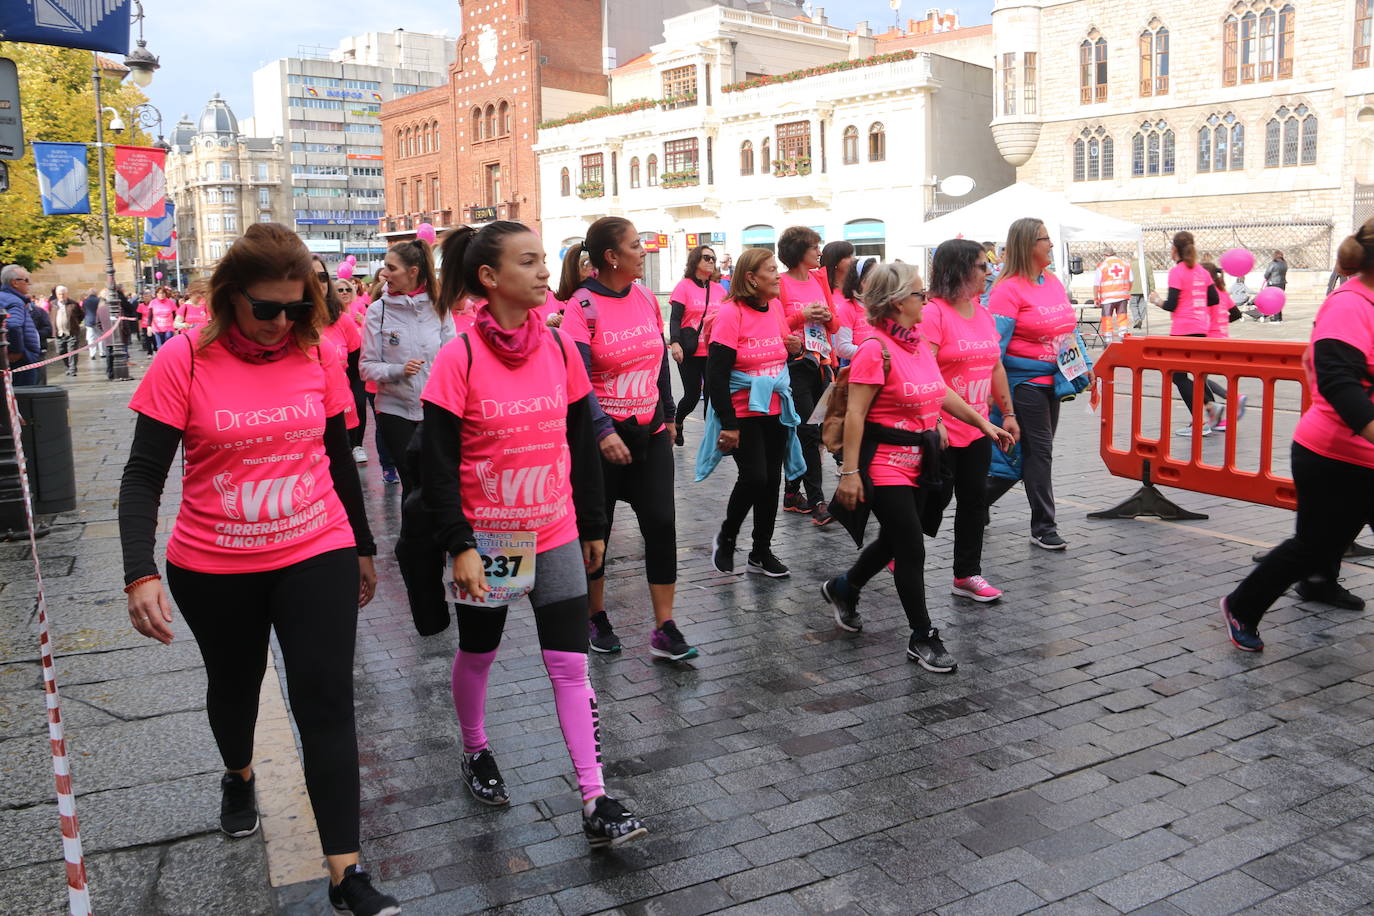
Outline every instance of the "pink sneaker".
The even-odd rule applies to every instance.
[[[992,586],[981,574],[964,578],[953,579],[952,594],[984,603],[996,601],[1002,596],[1003,592]]]

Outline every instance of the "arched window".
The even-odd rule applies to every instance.
[[[471,114],[471,127],[470,132],[472,141],[479,141],[485,139],[483,128],[484,124],[480,108],[474,107]]]
[[[760,149],[761,173],[768,174],[771,172],[771,147],[769,138],[765,137],[762,141]]]
[[[432,133],[428,126],[421,129],[423,130],[424,146],[424,152],[428,153],[432,152]]]
[[[570,173],[569,169],[565,167],[560,171],[560,196],[567,197],[571,195],[571,190]]]
[[[496,110],[495,106],[488,104],[485,110],[485,117],[486,125],[485,130],[487,138],[494,138],[498,136],[498,127]]]
[[[1304,103],[1295,108],[1281,107],[1266,124],[1265,168],[1315,164],[1317,156],[1318,119]]]
[[[742,243],[744,247],[759,247],[772,251],[776,251],[776,230],[770,225],[758,224],[744,228],[742,235]]]
[[[499,106],[498,119],[500,130],[502,135],[509,135],[511,131],[510,116],[510,110],[509,105],[506,101],[502,101]]]
[[[1197,169],[1199,173],[1243,170],[1244,156],[1244,126],[1232,112],[1224,115],[1211,114],[1198,132],[1198,152]]]
[[[858,146],[858,128],[852,125],[845,128],[842,137],[842,158],[843,164],[854,164],[859,161]]]
[[[1093,129],[1085,128],[1073,143],[1073,181],[1111,180],[1114,176],[1114,142],[1101,125]]]
[[[641,178],[640,161],[638,157],[632,157],[629,167],[629,182],[632,189],[641,187]]]
[[[755,165],[754,158],[754,149],[752,141],[745,140],[741,145],[740,152],[740,176],[750,176],[754,174]]]
[[[1295,9],[1291,4],[1278,5],[1271,3],[1241,13],[1239,9],[1226,17],[1223,24],[1223,84],[1230,85],[1291,78],[1293,73]],[[1368,0],[1357,0],[1356,19],[1356,60],[1359,67],[1360,3],[1368,7]]]
[[[885,128],[882,122],[875,122],[869,127],[868,136],[868,158],[870,162],[885,161]]]
[[[656,155],[650,154],[647,159],[647,186],[654,187],[658,185],[658,159]]]
[[[1080,104],[1098,103],[1107,101],[1107,60],[1108,48],[1106,40],[1095,29],[1080,45]]]
[[[433,136],[434,140],[434,152],[440,152],[440,138],[439,125],[436,120],[432,125]]]
[[[398,158],[402,158],[405,156],[404,135],[402,131],[398,129],[395,134],[396,146],[396,154]]]
[[[1173,175],[1175,171],[1175,134],[1163,119],[1156,122],[1144,122],[1132,138],[1132,177],[1152,177],[1164,175]]]
[[[1140,49],[1140,96],[1145,97],[1167,94],[1169,81],[1169,31],[1157,20],[1153,20],[1147,30],[1141,33],[1139,41]]]

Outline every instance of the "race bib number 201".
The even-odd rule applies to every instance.
[[[1078,344],[1076,335],[1071,333],[1063,336],[1059,342],[1057,354],[1057,361],[1059,369],[1066,379],[1071,381],[1087,373],[1088,369],[1085,356]]]
[[[489,591],[484,598],[479,599],[461,590],[456,582],[451,580],[451,569],[449,586],[452,600],[472,606],[498,607],[529,594],[535,583],[537,538],[534,532],[517,531],[503,532],[478,532],[474,533]]]

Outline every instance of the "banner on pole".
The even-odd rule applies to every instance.
[[[163,216],[159,218],[149,218],[146,224],[143,242],[147,245],[166,247],[171,245],[175,225],[174,204],[168,200],[165,204],[165,211]]]
[[[115,146],[115,168],[116,216],[160,217],[164,215],[166,199],[165,164],[165,151],[161,149],[129,146]]]
[[[131,0],[22,0],[0,4],[0,34],[8,41],[25,42],[128,55],[131,20]]]
[[[170,239],[167,245],[158,249],[155,256],[160,260],[174,260],[178,257],[177,246],[177,234],[174,228],[170,235]],[[167,206],[170,212],[173,205],[169,202]]]
[[[49,215],[90,214],[90,203],[86,145],[81,143],[63,143],[34,141],[33,145],[43,213]]]

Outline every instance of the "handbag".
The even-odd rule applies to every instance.
[[[684,358],[695,356],[700,342],[700,336],[704,326],[707,314],[709,310],[710,283],[708,282],[705,290],[706,298],[701,320],[697,327],[681,326],[678,333],[678,342],[683,349]]]

